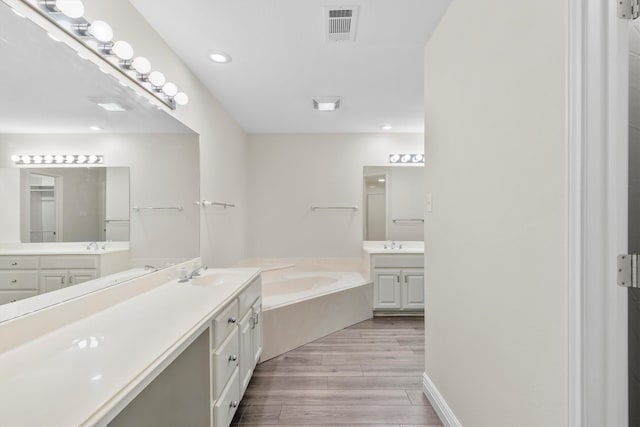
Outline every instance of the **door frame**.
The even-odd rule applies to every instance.
[[[616,0],[569,0],[568,9],[567,117],[568,121],[567,150],[567,217],[568,387],[568,426],[628,426],[627,357],[627,291],[616,286],[616,256],[627,251],[627,114],[628,44],[627,23],[617,18]]]

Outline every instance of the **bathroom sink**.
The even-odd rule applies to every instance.
[[[219,271],[215,272],[206,272],[200,276],[193,277],[190,281],[191,285],[202,286],[214,286],[235,281],[241,280],[242,275],[234,272],[221,272]]]

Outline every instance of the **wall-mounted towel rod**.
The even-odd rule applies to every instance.
[[[106,223],[111,223],[126,222],[130,222],[129,220],[121,219],[113,219],[111,220],[107,219],[103,221]]]
[[[424,219],[420,218],[409,218],[407,219],[393,219],[392,221],[393,223],[408,222],[419,222],[424,223]]]
[[[221,206],[225,208],[230,207],[234,208],[237,206],[234,204],[219,202],[214,202],[206,200],[203,200],[201,201],[194,202],[195,205],[204,206],[202,207],[213,206]]]
[[[143,207],[135,206],[131,209],[138,212],[142,210],[173,210],[182,211],[184,207],[180,206],[159,207]]]
[[[356,211],[360,208],[357,206],[322,206],[312,205],[311,208],[312,211],[321,210],[351,210]]]

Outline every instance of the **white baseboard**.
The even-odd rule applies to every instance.
[[[453,412],[429,377],[425,372],[423,375],[423,392],[440,418],[445,427],[462,427],[462,424],[458,420]]]

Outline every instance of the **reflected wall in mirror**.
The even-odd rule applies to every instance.
[[[424,237],[424,166],[365,166],[363,170],[363,223],[364,233],[363,237],[365,241],[382,241],[386,240],[409,241],[422,241]]]
[[[24,304],[42,308],[58,294],[64,300],[78,296],[76,284],[101,276],[101,287],[149,272],[143,268],[146,264],[159,267],[199,256],[199,229],[200,209],[192,203],[199,199],[199,136],[189,128],[100,70],[95,63],[82,59],[74,49],[49,37],[44,29],[12,12],[9,6],[0,0],[0,43],[3,55],[0,76],[3,86],[0,116],[0,262],[0,285],[0,304],[35,296]],[[67,164],[54,174],[51,166],[30,164],[40,169],[32,174],[22,165],[16,165],[10,158],[17,155],[95,154],[104,156],[105,176],[116,170],[126,171],[128,184],[124,185],[124,171],[117,201],[114,192],[100,186],[100,182],[108,183],[110,177],[72,178],[67,174],[88,169]],[[66,204],[67,197],[78,190],[71,188],[71,181],[80,181],[87,187],[92,183],[89,192],[105,209]],[[146,207],[183,206],[181,211],[133,211],[128,204]],[[22,312],[10,304],[0,307],[0,322]],[[104,101],[117,104],[121,111],[108,111],[100,106]],[[101,244],[108,240],[129,240],[129,243]],[[23,266],[22,271],[15,271],[14,261]],[[118,258],[107,265],[101,262],[107,258]],[[84,220],[95,225],[79,227]],[[29,205],[29,211],[20,212],[23,205]],[[8,257],[22,257],[16,262]],[[15,283],[23,283],[18,290]]]
[[[14,191],[20,191],[20,202],[21,243],[52,242],[129,241],[129,167],[49,167],[47,168],[31,168],[13,169],[14,173],[20,173],[20,188]]]

